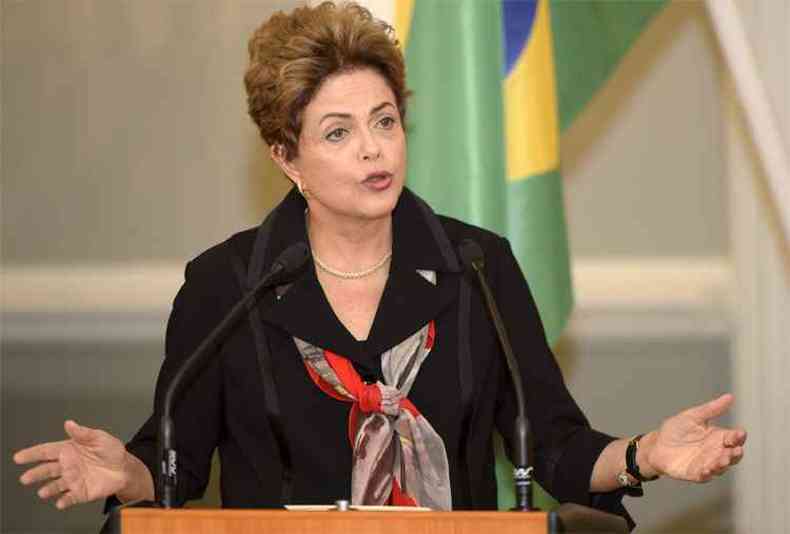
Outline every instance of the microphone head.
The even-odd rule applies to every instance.
[[[274,262],[274,265],[279,265],[281,275],[289,275],[298,271],[306,262],[310,256],[309,247],[303,242],[299,242],[290,246],[283,251]]]
[[[460,243],[458,250],[465,269],[468,270],[476,268],[479,269],[483,269],[485,265],[484,254],[482,249],[477,242],[471,239],[467,238]]]

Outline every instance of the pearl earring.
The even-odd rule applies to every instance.
[[[306,188],[304,188],[301,181],[297,181],[296,184],[297,188],[302,196],[306,199],[309,197],[309,190]]]

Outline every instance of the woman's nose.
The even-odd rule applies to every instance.
[[[359,153],[361,161],[366,161],[377,160],[381,155],[381,145],[372,133],[367,132],[363,134],[360,147]]]

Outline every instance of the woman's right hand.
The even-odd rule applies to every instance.
[[[36,464],[21,475],[20,482],[25,485],[41,482],[46,482],[37,492],[41,499],[57,497],[55,505],[60,510],[76,504],[93,501],[117,494],[137,485],[133,483],[134,473],[140,470],[134,463],[143,464],[126,451],[124,444],[117,438],[102,430],[81,426],[70,420],[64,423],[64,428],[70,439],[62,441],[39,444],[19,451],[12,457],[17,464]]]

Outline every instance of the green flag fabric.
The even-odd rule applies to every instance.
[[[609,75],[652,16],[662,8],[665,1],[432,0],[396,0],[396,31],[405,48],[408,84],[414,92],[407,125],[409,149],[408,184],[439,212],[491,230],[508,238],[533,293],[550,345],[557,341],[569,317],[573,301],[560,165],[559,137]],[[497,468],[500,508],[509,508],[514,502],[509,464],[498,441]],[[538,487],[535,502],[545,509],[557,503]]]

